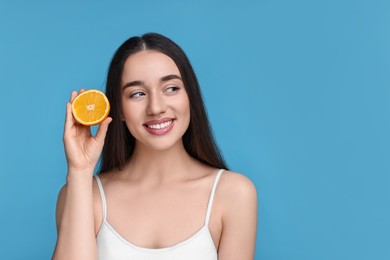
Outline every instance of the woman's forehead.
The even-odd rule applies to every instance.
[[[122,81],[146,80],[149,79],[159,78],[163,77],[167,75],[176,75],[180,76],[180,72],[177,66],[173,60],[167,55],[157,51],[145,50],[136,53],[128,57],[124,65],[122,76]]]

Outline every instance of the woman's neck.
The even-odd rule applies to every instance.
[[[134,180],[156,183],[162,183],[180,180],[184,177],[188,176],[188,172],[202,167],[200,162],[191,157],[186,151],[182,143],[180,143],[166,150],[159,150],[149,149],[141,145],[136,145],[134,152],[129,162],[124,168],[124,172],[129,174],[129,177]]]

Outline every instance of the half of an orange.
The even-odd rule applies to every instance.
[[[104,93],[98,90],[92,89],[83,92],[76,97],[72,103],[72,112],[75,119],[82,125],[91,126],[99,124],[107,118],[110,110],[110,105],[108,100]]]

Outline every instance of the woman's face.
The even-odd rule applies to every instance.
[[[122,116],[129,130],[136,140],[136,145],[159,150],[164,150],[172,147],[177,144],[181,144],[183,136],[189,125],[190,119],[190,114],[189,99],[182,80],[181,75],[174,61],[166,55],[160,52],[147,50],[136,53],[132,55],[126,60],[123,71],[121,88],[122,96]]]

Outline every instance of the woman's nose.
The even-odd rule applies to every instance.
[[[146,113],[149,115],[158,115],[163,113],[166,112],[166,105],[164,101],[164,98],[159,94],[157,93],[153,93],[155,94],[150,94],[149,97],[147,109]]]

